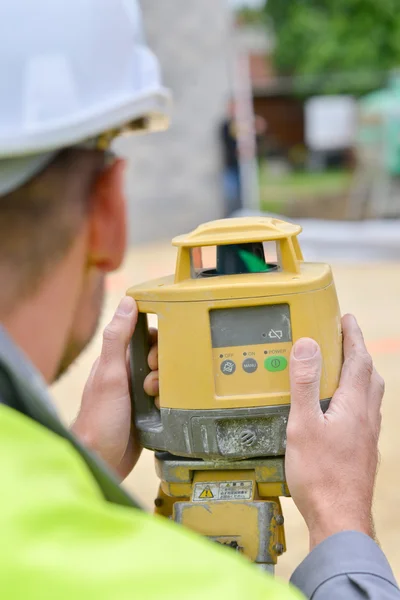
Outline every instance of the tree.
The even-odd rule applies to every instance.
[[[347,72],[361,76],[366,73],[383,73],[400,65],[400,12],[398,8],[398,0],[268,0],[264,10],[275,35],[276,43],[274,54],[275,66],[281,75],[326,76],[322,86],[326,92],[343,91],[340,85],[330,74]]]

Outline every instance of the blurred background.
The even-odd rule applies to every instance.
[[[109,278],[107,299],[101,326],[106,323],[129,285],[174,272],[176,256],[169,239],[209,220],[245,214],[276,214],[303,224],[304,231],[300,239],[306,259],[332,262],[343,313],[354,312],[363,328],[370,352],[387,383],[375,510],[378,537],[396,573],[400,578],[400,514],[395,512],[400,500],[400,483],[396,479],[400,457],[397,424],[400,417],[400,315],[400,119],[400,17],[395,0],[273,0],[263,1],[193,0],[142,0],[147,37],[162,63],[165,81],[174,93],[173,123],[169,133],[118,141],[119,151],[128,157],[127,190],[129,201],[130,248],[124,267]],[[79,361],[53,389],[61,413],[69,422],[75,416],[88,373],[100,350],[101,331]],[[286,578],[307,553],[308,542],[305,527],[291,500],[284,500],[288,550],[279,563],[278,573]],[[157,486],[151,454],[146,452],[126,485],[151,509]]]

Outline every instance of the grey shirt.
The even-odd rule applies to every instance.
[[[347,531],[331,536],[316,547],[307,557],[296,570],[290,581],[303,592],[306,597],[315,600],[389,600],[400,599],[400,592],[389,564],[385,556],[377,544],[368,536],[359,532]]]
[[[305,596],[314,600],[389,600],[400,599],[400,592],[390,567],[383,553],[375,542],[366,535],[355,532],[343,532],[330,537],[313,550],[293,574],[291,582],[302,591]],[[107,500],[120,504],[138,507],[138,503],[119,487],[113,475],[102,462],[79,443],[58,418],[49,398],[45,383],[27,359],[14,344],[0,324],[0,403],[6,404],[20,411],[67,440],[73,445],[87,464]]]

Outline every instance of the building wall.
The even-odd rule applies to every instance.
[[[261,93],[254,98],[254,109],[256,114],[264,117],[268,125],[268,138],[271,145],[284,154],[288,153],[290,149],[296,146],[305,144],[304,131],[304,109],[302,101],[292,96],[275,96],[261,95]]]
[[[173,91],[175,100],[173,114],[173,124],[169,132],[123,141],[120,145],[130,158],[127,188],[130,205],[130,242],[135,243],[170,237],[187,231],[205,221],[220,217],[223,213],[220,168],[220,149],[218,143],[218,127],[223,117],[229,92],[229,62],[231,35],[231,14],[227,0],[141,0],[148,42],[161,60],[165,82]]]

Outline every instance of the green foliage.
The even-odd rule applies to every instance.
[[[400,66],[400,14],[398,0],[267,0],[265,13],[276,35],[275,64],[279,73],[285,75],[316,75],[343,72],[381,72]]]

